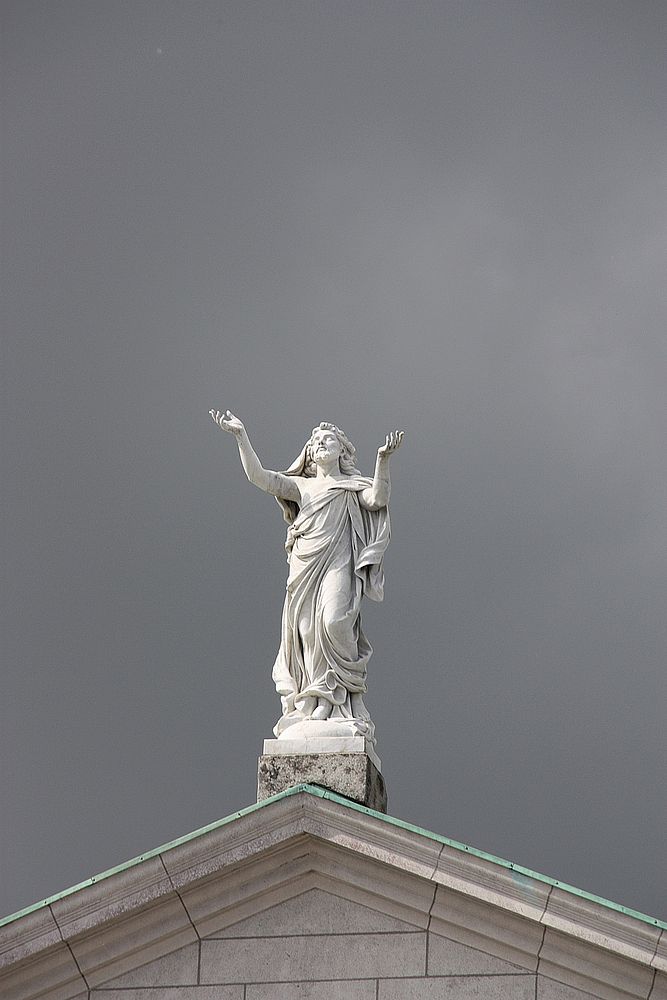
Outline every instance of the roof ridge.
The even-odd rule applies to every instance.
[[[260,802],[255,803],[122,863],[0,919],[0,927],[5,926],[56,901],[71,895],[80,890],[133,867],[148,859],[156,857],[176,847],[252,813],[272,803],[291,796],[304,793],[334,802],[345,807],[371,816],[382,822],[425,837],[433,841],[544,883],[568,893],[656,927],[667,931],[667,922],[633,909],[491,854],[397,818],[379,812],[320,786],[309,784],[296,785]]]

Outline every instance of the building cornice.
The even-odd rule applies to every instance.
[[[130,969],[209,935],[308,887],[337,885],[351,898],[433,932],[493,954],[525,969],[612,1000],[621,996],[656,1000],[667,969],[666,924],[376,812],[314,786],[299,786],[113,869],[4,920],[0,926],[0,984],[12,982],[13,995],[24,1000],[39,994],[48,982],[50,1000],[70,999]]]

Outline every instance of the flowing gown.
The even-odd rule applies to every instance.
[[[390,537],[389,513],[386,507],[372,512],[361,506],[358,493],[371,485],[370,479],[356,475],[343,480],[335,480],[323,491],[305,502],[287,532],[286,549],[288,554],[289,572],[282,618],[281,644],[273,669],[273,678],[282,701],[283,715],[273,731],[279,737],[291,725],[309,717],[319,704],[318,717],[354,721],[354,730],[374,740],[373,727],[362,697],[366,689],[367,665],[372,649],[361,627],[360,607],[362,595],[379,602],[383,597],[383,556]]]

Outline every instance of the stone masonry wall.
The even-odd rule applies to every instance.
[[[584,1000],[595,995],[565,986],[521,967],[325,891],[313,889],[229,927],[212,937],[187,946],[90,990],[90,1000],[441,1000]]]

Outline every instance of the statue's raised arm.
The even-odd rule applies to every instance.
[[[386,436],[385,443],[378,449],[375,470],[372,485],[360,493],[360,504],[370,510],[377,510],[388,505],[391,488],[389,469],[389,456],[400,447],[405,433],[397,430]]]
[[[208,412],[216,424],[222,429],[234,435],[236,439],[243,468],[249,481],[263,491],[277,497],[299,503],[300,498],[298,487],[294,479],[263,467],[251,443],[243,422],[228,410],[222,411],[212,409]]]

